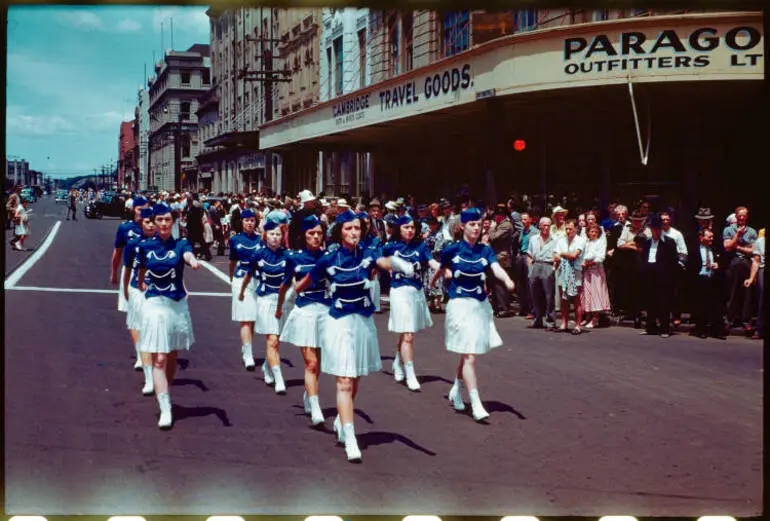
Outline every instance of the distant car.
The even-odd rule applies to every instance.
[[[56,204],[61,203],[67,204],[68,200],[68,192],[65,190],[57,190],[55,196],[55,202]]]
[[[89,202],[84,209],[85,218],[101,218],[105,216],[123,218],[125,214],[125,201],[120,197],[108,195],[104,195],[99,199]]]
[[[30,203],[34,203],[37,201],[37,197],[35,191],[30,188],[23,188],[21,191],[21,195],[24,200],[30,202]]]

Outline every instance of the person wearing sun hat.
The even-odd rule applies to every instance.
[[[357,394],[361,377],[373,372],[380,371],[382,367],[376,327],[372,316],[374,309],[370,291],[371,278],[375,269],[386,270],[390,269],[408,276],[413,273],[411,264],[396,257],[381,257],[374,248],[365,249],[361,242],[361,222],[356,213],[347,210],[336,216],[332,239],[341,246],[325,253],[305,277],[295,284],[294,290],[298,295],[304,293],[309,287],[325,282],[329,283],[331,303],[321,335],[321,371],[337,378],[337,404],[339,413],[333,425],[339,443],[344,443],[348,461],[360,462],[362,457],[355,434],[354,419],[354,400]]]
[[[452,274],[448,288],[449,302],[446,309],[445,327],[446,347],[448,351],[460,354],[460,360],[456,373],[456,377],[448,396],[452,406],[457,410],[465,410],[465,405],[462,398],[463,387],[468,387],[473,417],[478,423],[488,418],[489,414],[484,408],[479,395],[475,366],[477,355],[485,354],[503,343],[494,324],[493,311],[484,289],[487,270],[504,282],[509,292],[514,292],[514,283],[500,265],[492,248],[479,242],[483,216],[478,208],[471,207],[462,211],[460,215],[462,238],[444,248],[441,254],[441,267],[434,276],[432,284],[448,269]]]

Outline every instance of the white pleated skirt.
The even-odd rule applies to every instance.
[[[446,349],[449,351],[464,354],[484,354],[497,347],[501,346],[503,342],[495,326],[493,318],[493,310],[488,300],[480,301],[474,298],[465,297],[450,299],[446,309],[445,325]]]
[[[254,329],[255,333],[266,335],[280,335],[286,318],[285,313],[280,320],[275,317],[275,313],[277,306],[278,294],[270,294],[263,296],[257,296],[257,308],[256,319]]]
[[[352,314],[337,318],[328,316],[324,322],[322,333],[322,344],[321,372],[336,376],[353,378],[366,375],[372,372],[376,372],[382,369],[376,328],[372,317],[365,317],[359,314]]]
[[[408,285],[395,288],[391,287],[390,296],[390,310],[388,326],[388,331],[399,333],[413,333],[433,326],[433,322],[428,307],[424,292]]]
[[[118,311],[123,312],[128,312],[128,302],[124,296],[124,283],[125,265],[121,269],[119,277],[118,305]]]
[[[329,317],[329,307],[320,303],[311,303],[301,307],[295,306],[289,314],[284,325],[280,338],[281,342],[288,342],[300,347],[307,347],[320,348],[321,344],[324,321]]]
[[[381,311],[380,307],[381,289],[379,279],[379,277],[376,277],[371,281],[370,290],[371,299],[374,305],[376,313]]]
[[[126,318],[126,325],[129,330],[139,331],[142,324],[142,310],[146,300],[143,292],[129,285],[128,293],[129,292],[128,306]]]
[[[233,278],[231,285],[232,298],[231,315],[233,321],[240,322],[255,322],[257,315],[257,296],[256,292],[257,286],[257,281],[252,278],[244,293],[244,298],[242,302],[238,298],[245,278]]]
[[[139,348],[141,352],[160,353],[169,353],[175,350],[188,350],[194,341],[193,328],[186,299],[175,301],[166,297],[156,296],[154,297],[146,298],[142,311],[142,318],[140,332]]]

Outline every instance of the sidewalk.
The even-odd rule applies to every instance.
[[[5,257],[5,273],[6,277],[22,264],[43,241],[57,221],[66,219],[66,205],[61,203],[57,205],[53,198],[44,197],[28,207],[32,210],[29,217],[29,222],[31,233],[24,245],[25,251],[17,251],[12,248],[9,241],[13,238],[13,230],[4,229]],[[77,217],[80,221],[82,213],[79,207],[80,215]]]

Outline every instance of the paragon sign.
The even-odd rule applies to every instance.
[[[590,42],[586,38],[576,37],[564,39],[563,46],[564,71],[568,75],[634,70],[641,70],[681,68],[703,68],[712,64],[713,52],[722,46],[730,51],[729,63],[731,67],[756,67],[763,56],[761,46],[761,32],[753,26],[739,26],[730,29],[721,34],[714,27],[700,27],[683,36],[672,29],[661,31],[655,38],[649,38],[647,34],[638,31],[622,32],[614,44],[606,34],[600,34],[593,37]]]

